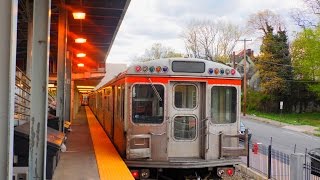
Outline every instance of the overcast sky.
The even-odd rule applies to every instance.
[[[155,43],[160,43],[165,46],[170,47],[181,53],[185,53],[184,44],[180,36],[187,23],[192,19],[217,20],[225,20],[240,25],[246,23],[248,16],[261,10],[269,9],[282,16],[285,20],[290,37],[293,31],[297,31],[297,27],[293,23],[290,17],[290,11],[294,8],[298,8],[303,7],[302,0],[132,0],[119,30],[106,62],[129,62],[133,57],[143,55],[146,49],[151,47]],[[258,49],[260,42],[256,37],[241,37],[255,40],[248,43],[247,48]],[[238,45],[238,50],[242,46]]]

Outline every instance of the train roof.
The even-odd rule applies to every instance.
[[[229,78],[233,78],[237,79],[241,78],[240,73],[233,68],[224,64],[212,61],[202,59],[192,58],[162,58],[164,59],[150,60],[152,61],[139,62],[129,66],[125,74],[130,75],[137,75],[160,76],[166,75],[173,76],[199,76],[208,77]]]

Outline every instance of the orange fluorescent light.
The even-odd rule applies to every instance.
[[[84,53],[80,53],[76,54],[76,56],[77,57],[81,58],[86,56],[86,54]]]
[[[78,63],[77,66],[80,67],[84,67],[84,64],[82,63]]]
[[[85,19],[85,15],[87,15],[83,12],[74,12],[73,14],[72,12],[74,19]]]
[[[86,39],[82,38],[76,38],[75,41],[75,43],[85,43],[86,41]]]

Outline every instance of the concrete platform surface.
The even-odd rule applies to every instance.
[[[61,153],[60,159],[57,167],[54,173],[53,180],[67,180],[65,179],[74,180],[98,180],[100,179],[94,150],[89,128],[88,125],[85,108],[82,106],[79,111],[75,119],[72,123],[71,128],[72,126],[72,132],[69,132],[67,136],[68,138],[66,142],[67,151]]]

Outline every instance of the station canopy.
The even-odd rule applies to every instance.
[[[54,79],[57,75],[58,31],[59,14],[62,8],[67,9],[67,56],[72,62],[72,74],[105,73],[105,62],[114,40],[123,18],[131,0],[52,0],[51,9],[50,36],[50,53],[49,66],[50,80]],[[27,22],[32,22],[32,0],[19,0],[18,14],[17,51],[17,66],[21,69],[25,71],[27,67],[27,55],[28,33],[28,24],[32,26],[33,25]],[[83,85],[94,86],[99,82],[102,77],[98,75],[95,77],[87,77],[82,75],[75,79],[76,85]],[[81,20],[81,13],[86,16]]]

